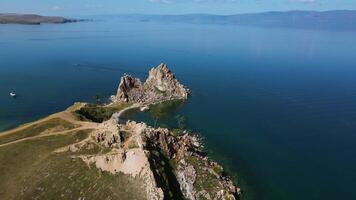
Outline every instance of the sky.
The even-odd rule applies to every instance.
[[[113,14],[126,14],[130,13],[153,14],[177,14],[198,13],[221,14],[227,14],[250,13],[268,11],[304,10],[322,10],[348,9],[356,10],[356,0],[0,0],[0,13],[33,13],[45,15],[79,16],[84,15]]]

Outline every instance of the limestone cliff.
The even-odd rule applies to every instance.
[[[195,200],[202,199],[221,200],[219,199],[233,200],[237,198],[240,192],[239,188],[235,186],[233,182],[229,178],[224,175],[222,166],[215,162],[210,161],[205,152],[203,151],[200,143],[198,137],[186,133],[181,136],[175,136],[170,130],[162,128],[155,129],[144,124],[137,124],[134,122],[129,122],[132,124],[142,126],[144,127],[144,135],[146,143],[146,149],[159,152],[172,163],[172,170],[179,185],[180,191],[184,199]],[[160,162],[160,160],[154,160],[158,157],[150,157],[150,159],[156,162]]]
[[[218,200],[222,199],[233,200],[238,196],[239,190],[228,177],[222,174],[223,168],[218,164],[211,161],[202,150],[199,140],[196,136],[191,135],[187,133],[180,136],[175,136],[170,130],[162,128],[153,128],[143,123],[138,123],[133,121],[129,121],[125,124],[119,124],[114,118],[99,125],[97,129],[91,133],[91,137],[79,143],[68,146],[65,150],[74,152],[92,148],[98,145],[107,148],[107,153],[90,155],[82,155],[78,156],[89,165],[93,164],[98,168],[113,174],[122,173],[143,180],[145,184],[147,199],[153,200],[174,199],[181,199],[194,200],[203,199]]]
[[[121,79],[117,94],[114,99],[114,101],[119,101],[135,103],[139,103],[143,105],[148,104],[156,103],[158,102],[176,99],[187,99],[189,92],[182,84],[178,82],[173,73],[169,69],[166,64],[162,64],[150,70],[147,80],[143,84],[140,80],[129,75],[124,75]]]

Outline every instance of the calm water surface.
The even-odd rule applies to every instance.
[[[188,128],[201,132],[215,158],[225,163],[229,170],[248,185],[248,196],[257,199],[278,200],[311,199],[356,199],[356,81],[356,33],[246,27],[217,25],[141,23],[126,23],[104,18],[100,21],[59,25],[24,26],[20,25],[0,25],[0,130],[4,130],[64,109],[76,101],[91,101],[96,94],[106,97],[115,93],[119,79],[125,71],[144,79],[148,70],[162,62],[168,63],[179,79],[191,89],[192,95],[189,101],[158,122],[162,124],[171,124],[176,114],[186,115]],[[18,98],[13,99],[8,96],[11,90],[18,92]],[[146,114],[135,114],[133,118],[144,119]]]

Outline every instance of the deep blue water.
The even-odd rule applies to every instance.
[[[181,81],[191,89],[192,95],[188,102],[181,106],[167,118],[180,114],[186,116],[188,127],[201,133],[205,138],[207,145],[217,159],[225,163],[232,174],[238,174],[239,179],[247,183],[249,196],[257,199],[278,200],[311,199],[356,199],[356,81],[356,37],[354,32],[320,31],[289,29],[275,29],[221,25],[173,24],[148,22],[134,23],[127,23],[104,19],[99,21],[57,25],[26,26],[20,25],[0,25],[0,129],[4,130],[64,109],[76,101],[91,101],[96,94],[106,97],[115,93],[119,79],[125,71],[144,79],[148,70],[162,62],[167,63]],[[12,99],[8,95],[11,90],[18,92],[18,98]]]

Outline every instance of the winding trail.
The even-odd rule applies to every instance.
[[[70,111],[66,110],[65,111],[59,112],[38,120],[37,121],[25,124],[13,129],[6,131],[0,133],[0,137],[5,136],[10,134],[14,134],[19,131],[29,128],[34,125],[42,123],[55,118],[58,118],[79,126],[79,127],[67,130],[62,131],[58,131],[45,134],[41,134],[29,137],[22,138],[17,140],[2,144],[0,144],[0,148],[3,147],[13,144],[34,139],[36,139],[49,136],[58,135],[69,134],[67,133],[83,130],[92,129],[96,129],[97,127],[100,123],[91,122],[85,121],[80,121],[76,119]],[[111,118],[115,120],[120,124],[122,121],[120,120],[125,112],[132,109],[139,108],[143,106],[139,103],[135,103],[130,106],[123,109],[118,112],[114,113]]]
[[[62,111],[48,116],[46,117],[33,122],[27,123],[19,126],[13,129],[7,131],[1,132],[0,133],[0,137],[3,136],[26,129],[34,125],[42,123],[55,118],[59,118],[63,120],[67,121],[74,124],[74,125],[78,125],[83,126],[93,123],[93,122],[80,121],[76,120],[74,116],[68,111]]]
[[[123,109],[118,112],[117,112],[112,115],[112,119],[114,119],[119,123],[120,123],[120,119],[124,113],[128,111],[129,110],[141,107],[143,105],[136,103],[132,105]]]
[[[13,144],[30,140],[46,137],[51,136],[58,135],[62,135],[67,134],[72,132],[76,132],[82,130],[94,129],[96,127],[89,128],[91,127],[80,127],[72,129],[63,131],[55,132],[47,134],[42,134],[30,137],[28,137],[20,139],[3,144],[0,145],[0,148],[3,147]]]
[[[34,125],[42,123],[47,121],[51,119],[58,118],[79,126],[75,128],[67,130],[53,132],[45,134],[41,134],[29,137],[27,137],[15,140],[7,143],[1,144],[0,143],[0,148],[3,147],[25,141],[45,137],[56,135],[60,135],[67,134],[71,132],[76,132],[76,131],[92,129],[96,129],[98,125],[99,124],[94,122],[78,121],[73,115],[73,114],[68,111],[64,111],[62,112],[56,113],[42,119],[29,123],[26,124],[13,129],[0,133],[0,137],[5,136],[10,134],[14,134],[19,131],[29,128]]]

